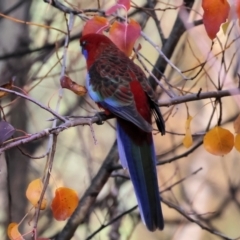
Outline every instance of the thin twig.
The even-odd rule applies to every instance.
[[[118,159],[117,143],[115,141],[108,155],[101,166],[101,167],[89,186],[85,193],[80,200],[78,206],[62,231],[56,238],[56,240],[60,240],[71,239],[76,229],[85,219],[91,208],[95,202],[98,195],[105,184],[111,175],[111,165],[115,163]]]
[[[0,87],[0,91],[11,93],[22,98],[29,100],[31,102],[32,102],[37,105],[41,108],[49,112],[54,116],[64,122],[68,121],[63,117],[61,116],[56,112],[48,107],[45,106],[41,103],[36,100],[31,98],[31,97],[28,96],[12,90]]]
[[[33,231],[35,234],[34,239],[38,238],[37,237],[37,226],[40,213],[40,210],[41,206],[46,190],[48,186],[51,174],[53,163],[54,158],[56,150],[57,140],[57,134],[54,134],[53,137],[53,142],[50,155],[49,156],[49,160],[47,165],[47,169],[46,176],[43,181],[43,187],[39,200],[38,204],[38,208],[36,210],[34,224]]]
[[[90,235],[86,238],[86,240],[90,240],[91,239],[98,233],[105,228],[112,224],[119,219],[137,209],[138,205],[135,205],[135,206],[125,211],[109,221],[108,223],[104,224],[103,224],[96,230]],[[160,192],[161,195],[164,192],[168,191],[174,187],[187,179],[196,174],[203,169],[201,168],[198,169],[187,176],[176,182],[171,185],[167,188]]]
[[[188,94],[183,96],[179,96],[164,100],[161,100],[157,103],[159,103],[159,106],[168,106],[175,105],[180,103],[184,103],[192,101],[198,101],[196,100],[215,98],[219,98],[236,95],[240,95],[240,89],[238,88],[232,88],[234,89],[222,90],[218,91],[200,92],[192,94]]]
[[[223,234],[224,233],[219,232],[207,227],[199,221],[193,218],[180,207],[171,202],[168,201],[164,199],[160,200],[170,208],[172,208],[178,212],[187,219],[191,222],[192,222],[196,224],[201,228],[204,230],[205,230],[226,240],[235,240],[232,238],[230,238]]]
[[[31,142],[42,138],[47,137],[51,134],[57,134],[70,128],[73,127],[81,125],[88,125],[94,123],[96,123],[103,120],[103,116],[99,117],[99,115],[95,115],[95,116],[87,118],[85,117],[77,119],[71,120],[73,121],[68,121],[56,127],[52,128],[45,129],[41,131],[31,135],[29,134],[26,138],[18,140],[17,141],[8,143],[3,145],[0,149],[0,154],[5,151],[14,147]]]

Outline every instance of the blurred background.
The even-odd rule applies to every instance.
[[[138,209],[126,214],[106,227],[102,228],[97,234],[93,234],[97,229],[136,205],[136,201],[131,183],[125,170],[114,171],[85,217],[85,221],[78,227],[72,239],[78,240],[87,239],[145,239],[210,240],[221,239],[215,232],[220,232],[230,239],[234,239],[240,236],[240,191],[239,187],[240,173],[239,152],[234,149],[227,155],[219,157],[212,155],[205,150],[202,144],[203,136],[207,130],[217,125],[220,120],[222,126],[234,133],[233,122],[239,113],[239,97],[232,97],[221,98],[221,103],[216,102],[214,98],[189,102],[161,108],[166,124],[167,135],[161,136],[158,132],[154,132],[155,145],[159,163],[158,169],[159,183],[164,201],[172,203],[173,208],[162,202],[165,224],[165,231],[149,232],[141,222]],[[165,62],[156,49],[147,41],[140,37],[137,42],[141,44],[140,53],[147,59],[141,58],[150,71],[169,89],[177,96],[193,93],[213,91],[239,87],[239,26],[231,22],[225,35],[221,29],[213,45],[208,37],[201,20],[203,13],[200,0],[164,0],[160,1],[150,0],[133,0],[128,15],[140,23],[143,31],[185,75],[193,80],[186,80]],[[33,98],[42,104],[56,110],[59,99],[61,64],[59,60],[63,55],[65,34],[42,26],[48,26],[67,31],[67,18],[61,10],[53,7],[44,1],[34,0],[9,0],[0,2],[0,13],[13,18],[0,17],[0,86],[15,78],[14,85],[28,93]],[[59,134],[52,172],[46,195],[49,200],[48,208],[41,212],[38,224],[38,235],[50,238],[60,232],[67,222],[58,222],[53,218],[50,205],[56,188],[63,186],[75,189],[81,198],[112,148],[116,137],[114,119],[106,122],[102,125],[92,125],[98,143],[95,143],[89,126],[78,126],[65,130]],[[28,155],[21,153],[18,148],[12,148],[3,153],[0,158],[0,239],[7,239],[7,225],[12,222],[19,222],[29,213],[21,225],[21,233],[26,233],[32,230],[33,212],[25,194],[27,186],[33,179],[44,177],[46,157],[34,159],[45,154],[49,146],[49,138],[43,138],[20,146]],[[67,52],[66,74],[74,81],[84,86],[86,73],[85,60],[80,52],[79,38],[85,22],[82,17],[98,15],[116,2],[108,0],[91,1],[83,0],[69,0],[60,2],[71,9],[80,10],[92,10],[75,17]],[[52,115],[29,101],[22,99],[11,94],[1,100],[1,106],[7,121],[16,129],[15,137],[36,133],[52,126]],[[59,114],[66,116],[92,116],[100,110],[87,96],[81,97],[65,89],[60,103]],[[189,148],[185,148],[182,143],[185,133],[185,124],[189,113],[192,117],[191,130],[193,137],[193,145]],[[168,100],[169,96],[157,86],[154,80],[149,78],[159,93],[159,102]],[[16,22],[15,19],[39,24],[33,25]],[[199,226],[207,226],[208,232]],[[196,220],[191,222],[186,216]],[[24,239],[32,239],[29,234]]]

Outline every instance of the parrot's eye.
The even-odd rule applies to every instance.
[[[81,47],[85,47],[87,43],[86,41],[82,41],[81,45],[83,46]]]

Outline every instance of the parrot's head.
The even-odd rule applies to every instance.
[[[90,68],[92,64],[99,55],[100,54],[105,50],[107,49],[107,47],[112,45],[113,43],[109,38],[104,35],[100,34],[90,33],[91,34],[87,34],[80,38],[80,45],[82,49],[82,53],[85,57],[87,62],[88,69]]]

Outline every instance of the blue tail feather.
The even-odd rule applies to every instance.
[[[117,122],[117,136],[119,153],[121,162],[123,166],[128,169],[135,191],[140,212],[142,220],[150,231],[153,231],[157,229],[163,229],[164,225],[160,201],[156,169],[156,158],[154,146],[151,133],[143,133],[146,135],[146,139],[150,137],[150,141],[141,141],[141,143],[133,141],[132,136],[128,135],[118,120]],[[137,132],[134,133],[136,138],[138,136]],[[143,131],[142,134],[138,137],[142,137]]]

